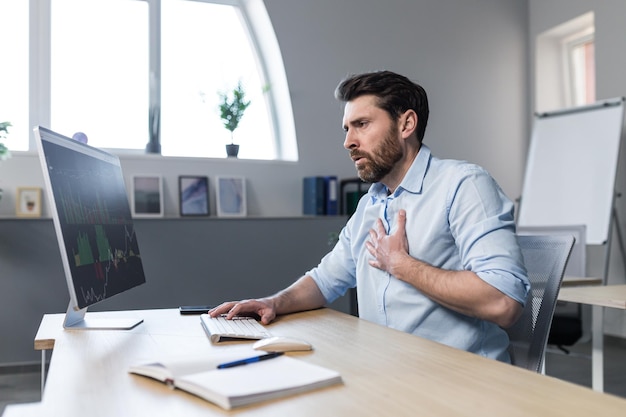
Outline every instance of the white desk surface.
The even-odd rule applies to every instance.
[[[144,377],[127,374],[129,364],[173,353],[211,352],[220,349],[228,349],[231,344],[211,345],[196,316],[181,316],[176,309],[87,314],[142,317],[145,322],[130,331],[66,331],[62,329],[62,314],[44,316],[34,344],[40,349],[54,347],[42,403],[36,411],[45,416],[181,416],[188,417],[233,414],[251,416],[403,416],[426,415],[449,416],[564,416],[568,417],[598,415],[624,417],[626,400],[448,347],[328,309],[284,316],[268,327],[273,334],[302,338],[312,343],[315,349],[311,352],[289,353],[294,357],[340,371],[344,384],[286,398],[262,403],[227,412],[207,402]],[[10,416],[28,415],[26,410],[10,407]]]
[[[585,286],[598,285],[602,284],[602,279],[597,277],[582,277],[568,276],[564,276],[561,286],[563,287],[580,286]]]
[[[586,286],[561,288],[558,297],[561,301],[571,302],[592,305],[592,388],[597,391],[604,392],[604,307],[626,310],[626,285],[601,285],[599,286]]]
[[[561,288],[558,296],[558,300],[607,307],[621,309],[626,309],[626,285],[605,285],[603,286],[586,286]]]
[[[23,404],[15,404],[6,406],[2,417],[38,417],[45,416],[45,414],[41,412],[42,406],[38,403],[27,403]]]

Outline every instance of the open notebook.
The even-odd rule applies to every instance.
[[[171,357],[156,361],[139,364],[130,367],[128,372],[152,378],[204,399],[226,409],[291,395],[341,383],[341,377],[338,372],[294,358],[285,355],[268,360],[225,369],[217,369],[217,365],[259,355],[258,351],[250,349],[229,348],[211,355]]]

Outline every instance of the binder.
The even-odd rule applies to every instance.
[[[338,180],[336,176],[324,176],[324,188],[325,208],[324,215],[338,215]]]
[[[338,181],[337,176],[331,175],[325,176],[311,176],[303,178],[303,215],[337,215],[339,202]]]
[[[325,215],[325,182],[324,177],[317,176],[303,177],[303,215]]]
[[[355,212],[361,197],[367,194],[370,184],[364,182],[359,178],[348,178],[340,181],[340,214],[350,216]]]

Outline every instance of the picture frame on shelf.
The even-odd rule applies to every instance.
[[[150,174],[137,174],[132,176],[131,181],[131,209],[133,217],[164,217],[163,187],[163,181],[162,176]]]
[[[179,178],[179,206],[180,216],[207,216],[210,214],[209,201],[209,180],[207,176],[181,175]]]
[[[247,213],[246,182],[246,178],[242,176],[218,176],[216,179],[216,201],[218,217],[245,217]]]
[[[42,209],[42,189],[39,187],[18,187],[16,191],[16,217],[25,217],[36,218],[41,217]]]

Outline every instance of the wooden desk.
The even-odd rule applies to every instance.
[[[626,309],[626,285],[604,285],[606,286],[573,287],[561,288],[558,299],[563,301],[587,304],[592,306],[592,386],[594,390],[602,392],[604,389],[604,374],[603,370],[604,366],[603,352],[604,340],[604,307],[622,309]]]
[[[594,277],[584,277],[564,276],[562,282],[561,287],[582,286],[598,285],[602,284],[602,279]]]
[[[623,416],[626,409],[626,399],[595,392],[590,389],[448,347],[328,309],[282,316],[268,328],[276,335],[287,335],[308,340],[316,349],[311,352],[289,353],[294,357],[340,371],[344,384],[226,412],[210,403],[146,378],[126,373],[130,364],[168,354],[207,352],[228,348],[233,344],[211,345],[202,329],[197,316],[181,316],[176,309],[97,314],[123,314],[144,318],[144,323],[129,331],[64,331],[61,326],[63,315],[46,315],[37,334],[36,346],[54,347],[41,407],[41,415],[78,416],[206,416],[231,414],[257,416],[378,416],[391,415],[484,416],[539,415],[562,416]]]

